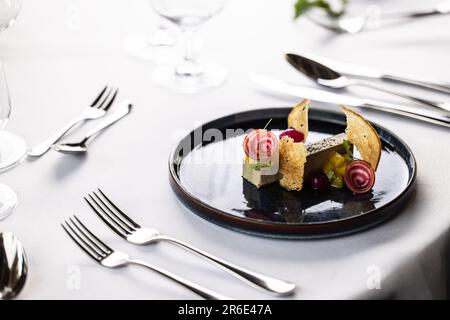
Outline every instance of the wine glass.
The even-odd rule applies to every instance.
[[[26,152],[26,144],[22,139],[11,133],[2,130],[6,125],[11,113],[11,104],[7,82],[2,62],[0,60],[0,172],[9,169],[24,159]],[[16,19],[19,13],[21,5],[21,0],[0,0],[0,33],[9,27]],[[11,214],[18,202],[16,192],[8,186],[0,183],[0,220]]]
[[[11,113],[11,103],[5,74],[2,62],[0,60],[0,171],[4,171],[10,169],[24,159],[26,152],[27,146],[24,140],[13,134],[2,130],[6,125]],[[0,184],[0,220],[9,215],[17,205],[17,197],[15,192],[9,187],[1,183]]]
[[[158,84],[183,93],[193,93],[202,91],[222,85],[226,78],[226,72],[224,68],[220,66],[212,64],[203,65],[198,62],[196,44],[198,39],[197,34],[198,27],[222,10],[227,0],[151,0],[152,7],[160,15],[177,25],[183,32],[185,44],[185,51],[183,61],[175,67],[160,66],[155,69],[153,77],[153,81]]]

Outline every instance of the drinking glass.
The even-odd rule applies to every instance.
[[[0,60],[0,171],[4,171],[11,168],[25,158],[27,145],[24,140],[17,136],[9,132],[2,130],[6,125],[11,113],[11,104],[7,82],[2,62]],[[0,220],[9,215],[17,205],[17,197],[15,192],[9,187],[1,183],[0,184]]]
[[[8,87],[6,80],[6,76],[4,71],[3,64],[0,59],[0,172],[9,169],[19,162],[25,157],[26,147],[26,143],[20,138],[8,132],[2,130],[6,125],[11,113],[11,105]],[[9,27],[16,19],[19,13],[21,6],[21,0],[0,0],[0,34]],[[17,197],[15,191],[6,185],[0,183],[0,220],[11,214],[17,204]]]
[[[198,39],[197,30],[201,25],[222,10],[227,0],[151,0],[152,7],[161,16],[177,25],[181,30],[184,36],[185,50],[183,61],[175,67],[160,66],[156,68],[153,77],[153,81],[158,84],[172,89],[179,92],[188,93],[193,93],[202,91],[222,85],[226,78],[226,72],[223,67],[213,64],[202,65],[197,58],[197,54],[196,43]]]

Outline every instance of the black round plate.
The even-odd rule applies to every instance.
[[[244,232],[268,237],[302,239],[328,237],[346,234],[372,226],[385,220],[398,212],[411,196],[416,179],[416,164],[414,156],[408,146],[394,134],[377,124],[373,124],[381,139],[383,148],[381,159],[376,175],[376,182],[371,194],[354,195],[346,189],[326,192],[314,192],[307,186],[300,192],[291,192],[281,188],[277,182],[258,189],[241,177],[243,153],[242,142],[245,131],[251,128],[263,128],[268,120],[272,118],[269,128],[273,130],[285,130],[287,123],[287,116],[292,108],[271,108],[254,110],[231,115],[209,122],[191,132],[176,147],[170,156],[169,163],[171,186],[180,200],[199,216],[225,227]],[[344,131],[346,126],[345,114],[313,109],[309,113],[309,142]]]

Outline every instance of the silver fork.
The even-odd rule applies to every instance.
[[[283,296],[290,295],[294,293],[296,285],[294,283],[277,279],[248,270],[214,256],[200,249],[194,247],[184,242],[162,234],[157,230],[141,226],[133,220],[122,211],[98,188],[98,192],[93,192],[84,198],[100,219],[108,225],[113,231],[126,240],[131,243],[139,245],[145,245],[155,243],[159,241],[166,241],[188,250],[197,255],[222,268],[223,270],[257,288],[262,289],[272,294]]]
[[[48,138],[31,149],[27,151],[28,156],[37,157],[41,156],[47,152],[51,147],[55,143],[59,141],[64,135],[76,125],[82,122],[93,119],[97,119],[105,115],[107,111],[113,103],[118,93],[118,89],[110,88],[109,86],[105,86],[105,87],[100,93],[94,101],[84,110],[82,115],[76,118],[54,134]]]
[[[200,296],[206,299],[219,300],[227,300],[228,298],[213,291],[205,288],[190,281],[182,278],[161,268],[137,259],[130,258],[128,254],[112,249],[97,237],[75,216],[71,217],[63,223],[61,225],[72,240],[89,256],[104,267],[111,268],[118,268],[130,265],[138,265],[152,270],[174,281]]]

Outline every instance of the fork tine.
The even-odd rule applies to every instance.
[[[102,107],[109,98],[111,95],[114,89],[114,88],[108,86],[108,87],[105,94],[103,95],[101,99],[100,98],[97,104],[92,107],[96,108],[101,109]]]
[[[99,188],[97,188],[97,189],[103,197],[110,205],[112,207],[116,210],[117,214],[120,214],[120,216],[135,228],[140,228],[142,227],[127,215],[112,202],[109,197],[107,197],[103,191]]]
[[[115,232],[120,236],[125,239],[126,239],[128,234],[130,234],[130,232],[126,230],[122,227],[122,229],[120,229],[118,225],[116,225],[110,217],[109,219],[105,216],[107,216],[102,208],[95,201],[90,195],[88,195],[90,199],[86,197],[84,197],[85,200],[88,204],[102,221],[106,224]]]
[[[131,233],[135,231],[135,228],[129,224],[113,211],[95,192],[92,192],[92,196],[91,194],[89,195],[102,210],[103,210],[104,214],[108,216],[108,218],[114,222],[127,232]]]
[[[81,249],[93,259],[97,261],[98,262],[102,260],[102,257],[94,251],[89,247],[87,247],[84,243],[79,240],[78,236],[73,233],[68,229],[72,230],[72,228],[68,225],[67,221],[63,223],[61,223],[61,225],[64,230],[68,235],[79,247]]]
[[[119,89],[116,88],[114,92],[114,93],[110,99],[105,105],[100,107],[101,108],[105,111],[109,111],[108,110],[112,105],[115,100],[118,93]]]
[[[108,85],[106,85],[103,89],[91,104],[91,107],[94,107],[100,100],[108,88]]]
[[[99,256],[104,257],[107,255],[105,251],[97,246],[92,240],[88,238],[84,232],[75,224],[73,220],[69,218],[69,220],[66,220],[66,226],[76,235],[79,240],[89,247],[92,251],[96,252]]]
[[[94,198],[90,193],[89,196],[103,212],[108,218],[122,229],[128,233],[134,232],[135,230],[134,228],[130,226],[118,217],[104,202],[95,192],[93,192]]]
[[[91,192],[98,197],[102,202],[103,204],[109,208],[111,212],[113,212],[115,216],[116,216],[122,221],[126,224],[133,229],[140,228],[142,227],[138,224],[128,216],[111,201],[104,193],[100,188],[97,188],[97,189],[104,199],[106,201],[102,201],[101,197],[97,195],[96,191]],[[114,210],[110,209],[111,206]]]
[[[109,253],[111,253],[113,250],[101,240],[90,231],[81,221],[76,215],[73,215],[73,219],[69,218],[72,222],[81,232],[85,233],[87,237],[88,237],[92,240],[90,241],[96,242],[97,246],[101,248],[104,252]]]

